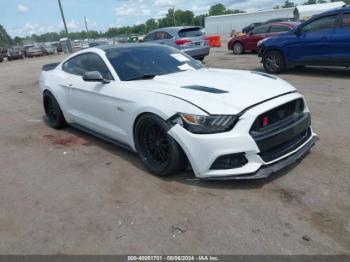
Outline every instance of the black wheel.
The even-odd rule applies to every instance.
[[[286,69],[285,61],[283,56],[280,52],[276,51],[268,51],[263,57],[263,65],[266,72],[273,74],[278,74],[282,72]]]
[[[244,50],[244,47],[242,43],[238,42],[236,42],[235,44],[234,42],[233,49],[233,53],[237,55],[243,54]]]
[[[178,173],[184,170],[185,158],[183,151],[174,139],[167,134],[170,127],[166,122],[159,117],[153,114],[144,114],[138,119],[136,125],[135,123],[134,136],[136,149],[144,165],[153,173],[159,176],[167,176]]]
[[[57,101],[50,91],[45,91],[43,97],[43,102],[44,108],[48,122],[48,124],[52,127],[56,129],[59,129],[65,126],[65,120],[63,114]]]

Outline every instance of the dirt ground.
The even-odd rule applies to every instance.
[[[309,68],[291,71],[280,76],[296,86],[306,98],[312,112],[313,126],[321,140],[301,162],[267,180],[242,182],[208,182],[195,179],[191,172],[165,179],[147,173],[136,155],[69,127],[60,131],[49,128],[43,120],[43,111],[37,81],[42,65],[63,60],[63,55],[0,63],[0,254],[7,254],[230,254],[350,254],[350,69]],[[205,63],[208,67],[235,68],[251,70],[263,70],[256,55],[235,56],[222,48],[214,49]]]

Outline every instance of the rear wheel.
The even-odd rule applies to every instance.
[[[233,53],[237,55],[242,54],[243,54],[244,50],[244,47],[242,43],[238,42],[236,42],[235,44],[234,42],[233,49]]]
[[[184,170],[185,158],[183,151],[174,139],[167,134],[170,127],[163,119],[153,114],[143,114],[137,121],[134,132],[134,136],[136,149],[144,165],[153,173],[159,176],[167,176],[178,173]]]
[[[282,72],[286,69],[285,62],[283,55],[278,51],[268,51],[263,57],[263,63],[265,71],[272,74],[278,74]]]
[[[65,120],[63,114],[57,101],[50,91],[45,91],[43,97],[43,102],[44,108],[48,122],[48,124],[52,127],[56,129],[59,129],[65,126]]]

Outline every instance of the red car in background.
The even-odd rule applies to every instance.
[[[284,33],[289,31],[297,27],[301,23],[293,22],[277,22],[275,23],[267,24],[254,28],[250,33],[236,36],[230,39],[228,43],[228,49],[233,51],[234,54],[241,54],[247,51],[252,51],[257,52],[257,43],[261,40],[267,37]]]

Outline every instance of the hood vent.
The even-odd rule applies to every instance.
[[[274,76],[261,72],[255,71],[251,71],[251,73],[266,77],[272,79],[277,80],[278,78]]]
[[[183,88],[195,90],[205,92],[216,94],[230,93],[227,91],[223,90],[210,87],[208,87],[197,85],[191,85],[189,86],[184,86],[180,87]]]

